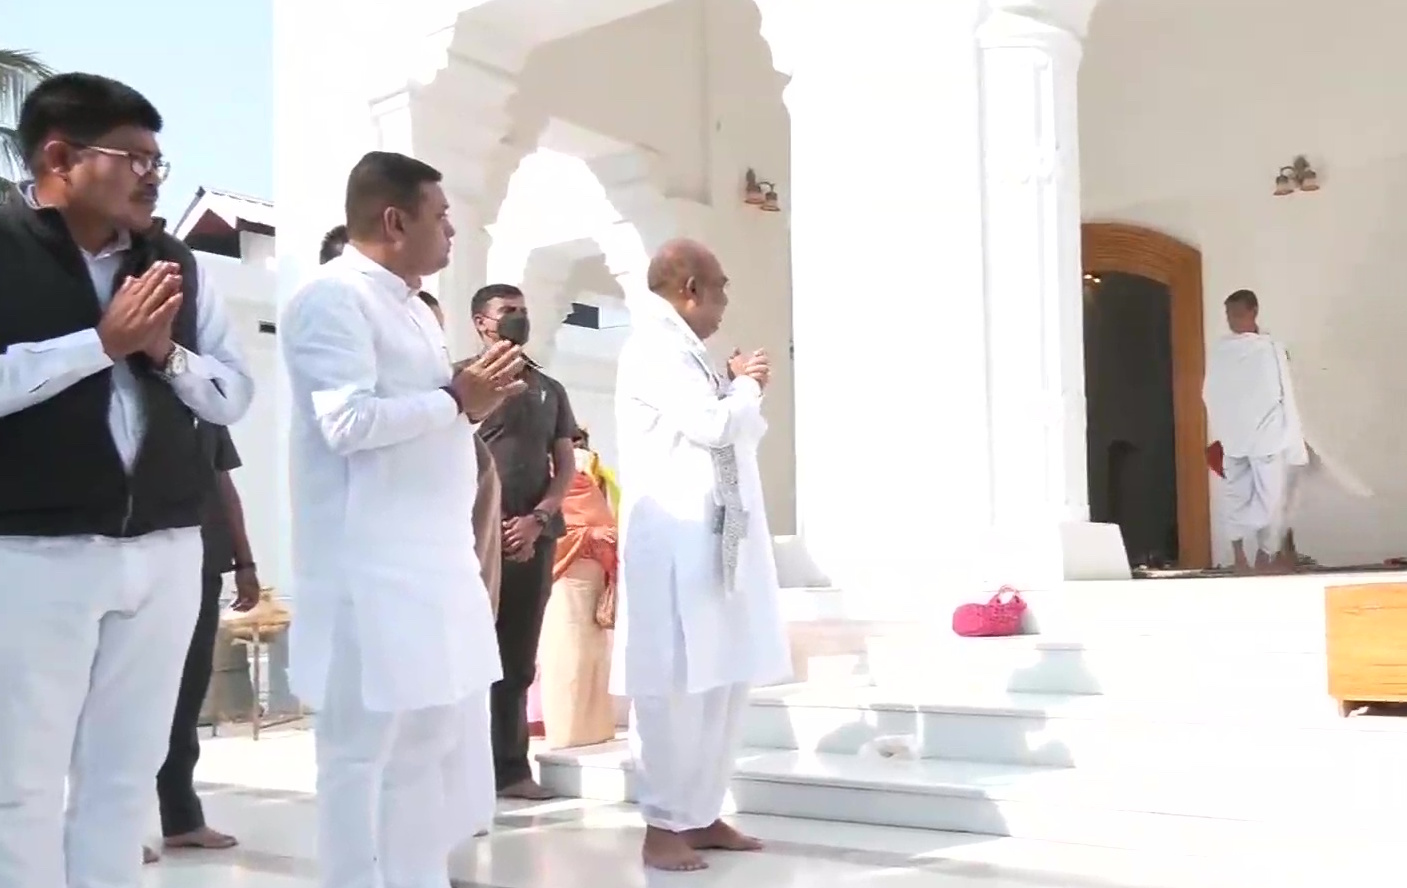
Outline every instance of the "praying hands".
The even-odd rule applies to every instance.
[[[728,366],[730,380],[743,376],[748,376],[758,383],[764,389],[770,380],[770,360],[765,351],[761,349],[756,350],[750,354],[743,354],[740,349],[735,349],[729,359]]]

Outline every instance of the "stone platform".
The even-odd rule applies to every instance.
[[[1407,573],[1069,583],[1063,589],[1028,594],[1031,635],[1005,639],[959,639],[945,626],[923,627],[849,623],[834,611],[842,599],[832,590],[792,590],[787,597],[805,683],[754,692],[732,798],[738,811],[865,824],[964,832],[1153,853],[1271,855],[1306,842],[1342,854],[1368,854],[1394,839],[1407,817],[1407,720],[1372,717],[1342,719],[1326,690],[1324,590],[1327,585],[1403,581]],[[544,779],[559,791],[595,799],[630,799],[628,756],[621,745],[540,755]],[[878,737],[888,746],[912,747],[914,758],[877,758],[866,747]]]

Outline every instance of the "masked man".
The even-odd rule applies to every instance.
[[[527,699],[536,674],[537,650],[551,586],[556,541],[564,531],[560,510],[575,472],[571,438],[577,426],[564,388],[530,361],[523,374],[524,392],[508,400],[478,430],[498,466],[502,497],[503,557],[496,629],[504,674],[491,693],[493,748],[498,793],[504,797],[537,800],[552,797],[532,779],[528,755],[530,738]],[[524,293],[510,284],[493,284],[480,289],[472,298],[471,309],[479,335],[487,343],[527,344],[530,330]]]

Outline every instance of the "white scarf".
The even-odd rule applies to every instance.
[[[1208,352],[1204,391],[1204,396],[1212,438],[1221,441],[1227,456],[1242,457],[1285,456],[1290,464],[1299,465],[1307,461],[1297,402],[1283,351],[1271,337],[1262,333],[1245,333],[1226,336],[1216,341]]]

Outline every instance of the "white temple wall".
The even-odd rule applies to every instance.
[[[791,301],[788,220],[785,213],[767,213],[742,203],[744,172],[750,166],[787,198],[790,154],[788,118],[780,96],[784,80],[774,70],[767,45],[759,33],[760,17],[753,0],[680,0],[540,47],[528,60],[521,79],[521,107],[531,116],[561,120],[632,146],[653,160],[659,196],[692,205],[696,212],[674,234],[701,236],[718,254],[731,280],[729,316],[712,345],[721,358],[734,348],[766,348],[776,365],[765,408],[770,427],[761,455],[767,500],[774,533],[791,533],[795,525],[795,446],[791,360]],[[837,311],[845,309],[837,293]]]
[[[1205,1],[1102,0],[1093,16],[1080,81],[1083,217],[1088,221],[1122,221],[1158,229],[1202,250],[1207,342],[1225,333],[1222,301],[1232,290],[1248,286],[1260,295],[1263,326],[1288,344],[1309,439],[1376,492],[1370,500],[1334,490],[1313,492],[1295,526],[1300,550],[1326,563],[1363,563],[1407,553],[1407,474],[1400,468],[1407,423],[1403,344],[1407,336],[1407,212],[1407,110],[1399,99],[1407,68],[1399,36],[1407,26],[1407,5],[1389,0],[1331,4],[1308,0],[1267,4]],[[1320,175],[1320,191],[1273,197],[1275,172],[1299,154],[1306,155]],[[1227,560],[1230,547],[1218,532],[1216,479],[1211,476],[1215,559]]]

